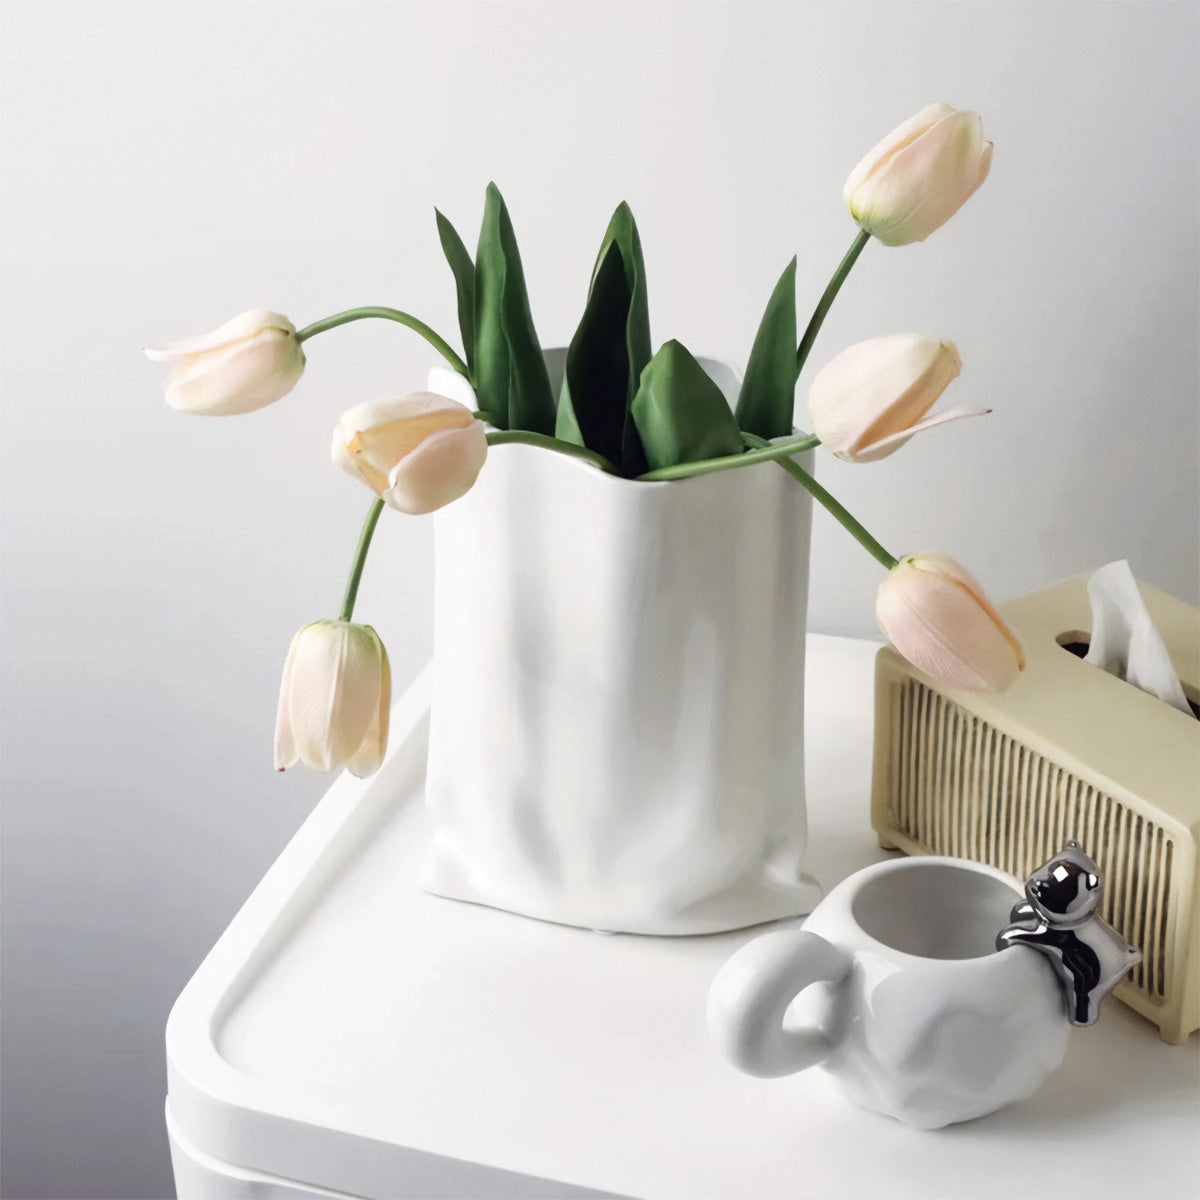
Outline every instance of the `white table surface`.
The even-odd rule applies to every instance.
[[[976,1122],[928,1134],[852,1107],[820,1070],[768,1082],[742,1076],[718,1057],[705,1037],[705,996],[717,967],[755,931],[682,939],[604,936],[425,895],[413,883],[428,829],[420,798],[423,729],[415,693],[395,718],[415,730],[371,782],[344,778],[333,787],[180,998],[167,1033],[172,1109],[208,1152],[279,1173],[299,1151],[303,1179],[351,1190],[329,1162],[341,1138],[361,1139],[342,1158],[374,1153],[376,1165],[352,1176],[361,1187],[387,1176],[387,1153],[411,1152],[425,1195],[524,1196],[520,1183],[479,1170],[435,1193],[436,1163],[460,1161],[631,1197],[714,1200],[816,1197],[1006,1197],[1196,1197],[1200,1086],[1196,1037],[1184,1048],[1163,1045],[1154,1027],[1110,999],[1098,1027],[1074,1031],[1065,1064],[1034,1098]],[[871,643],[811,635],[809,641],[807,744],[811,869],[826,889],[851,871],[883,857],[869,825],[873,653]],[[409,1195],[397,1178],[385,1194]]]

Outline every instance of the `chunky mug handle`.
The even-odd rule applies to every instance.
[[[801,991],[815,982],[840,983],[852,966],[852,956],[814,933],[797,930],[782,930],[764,934],[741,947],[720,970],[711,987],[708,1000],[708,1025],[710,1034],[725,1056],[742,1071],[757,1077],[774,1077],[799,1072],[824,1060],[833,1048],[829,1038],[821,1029],[788,1029],[783,1023],[787,1008]]]

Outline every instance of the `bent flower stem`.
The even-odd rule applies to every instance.
[[[297,332],[297,341],[301,343],[318,334],[345,324],[363,319],[376,318],[392,320],[413,330],[426,340],[449,364],[459,374],[470,381],[470,375],[466,364],[444,339],[429,326],[414,316],[397,309],[380,306],[364,306],[343,311],[315,322]]]

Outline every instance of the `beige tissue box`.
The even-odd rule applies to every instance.
[[[1198,853],[1200,834],[1200,721],[1083,661],[1092,621],[1085,578],[1078,578],[1001,606],[1025,645],[1026,669],[1013,688],[999,696],[962,691],[935,682],[885,646],[877,658],[872,822],[882,845],[912,853],[937,853],[982,861],[1024,878],[1074,836],[1098,862],[1105,877],[1103,916],[1145,956],[1116,991],[1116,996],[1158,1025],[1164,1041],[1179,1044],[1200,1026],[1200,937]],[[1194,708],[1200,679],[1200,611],[1148,586],[1138,585]]]

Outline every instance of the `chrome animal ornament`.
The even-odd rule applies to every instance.
[[[1097,1019],[1100,1002],[1143,956],[1096,913],[1103,883],[1097,865],[1075,840],[1068,841],[1064,850],[1030,876],[1025,885],[1026,900],[1013,907],[1009,924],[997,935],[996,946],[1000,951],[1010,946],[1027,946],[1047,956],[1067,990],[1067,1015],[1073,1025],[1092,1025]]]

